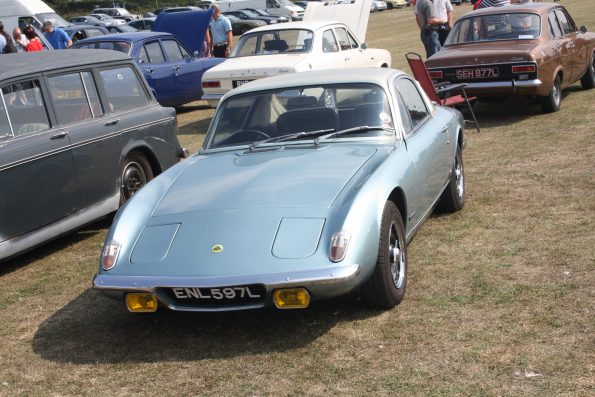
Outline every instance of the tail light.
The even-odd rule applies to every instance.
[[[534,65],[514,65],[516,66],[512,66],[512,73],[528,73],[535,72],[536,70],[536,66]]]
[[[443,76],[443,72],[441,71],[429,71],[429,74],[431,78],[435,79],[442,78]]]
[[[205,88],[220,88],[221,86],[221,85],[220,81],[206,81],[202,82],[202,87]]]
[[[350,241],[351,235],[347,232],[342,230],[342,231],[336,233],[331,237],[330,252],[330,260],[334,262],[339,262],[343,260],[346,254],[347,249]]]
[[[115,265],[121,246],[117,241],[111,240],[105,244],[101,257],[101,265],[104,270],[108,270],[112,269]]]

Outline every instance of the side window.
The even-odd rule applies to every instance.
[[[350,50],[352,47],[353,49],[352,44],[349,39],[349,36],[345,28],[336,28],[335,31],[341,50]]]
[[[324,31],[322,38],[322,48],[323,52],[327,53],[328,52],[338,52],[339,50],[335,37],[331,29]]]
[[[351,48],[354,49],[359,48],[359,46],[356,39],[353,37],[351,33],[347,32],[347,33]]]
[[[81,121],[92,118],[90,106],[86,96],[85,88],[80,73],[72,73],[70,74],[56,76],[48,78],[48,87],[52,100],[58,123],[63,125]]]
[[[412,129],[414,129],[424,120],[428,117],[429,113],[424,101],[420,93],[414,83],[408,79],[402,78],[397,81],[397,88],[401,95],[407,112],[411,120]]]
[[[88,28],[87,30],[86,28],[86,33],[87,37],[91,37],[100,36],[104,34],[100,29],[98,29]]]
[[[0,88],[3,103],[6,107],[6,111],[8,115],[8,121],[11,125],[14,136],[18,136],[36,132],[48,129],[50,125],[45,103],[42,96],[39,81],[37,80],[27,80]],[[2,115],[0,115],[0,126],[2,126]],[[0,136],[5,132],[1,131]]]
[[[138,63],[147,63],[149,62],[149,58],[144,46],[140,48],[138,59]]]
[[[3,101],[0,101],[0,142],[4,141],[3,140],[12,136],[12,132],[11,131],[7,113]]]
[[[150,100],[146,93],[142,84],[134,70],[129,66],[110,69],[105,69],[100,71],[100,77],[106,93],[108,102],[111,110],[115,112],[142,106],[148,104]]]
[[[412,128],[411,119],[410,119],[408,110],[404,103],[404,102],[401,95],[397,93],[397,101],[399,109],[400,117],[403,127],[405,134],[407,135],[411,132]]]
[[[147,53],[149,61],[149,63],[161,63],[165,62],[165,59],[158,41],[154,41],[145,44],[145,49]]]
[[[163,49],[164,49],[167,59],[171,62],[175,62],[183,59],[183,56],[179,46],[175,40],[162,40]]]
[[[91,107],[92,117],[97,117],[103,115],[103,110],[100,102],[99,97],[95,83],[92,74],[89,72],[82,72],[81,74],[86,95],[89,103]]]
[[[574,31],[571,24],[568,20],[564,12],[563,11],[558,9],[555,12],[560,24],[563,34],[568,34],[573,32]]]
[[[556,17],[554,12],[550,12],[548,16],[549,28],[550,34],[552,38],[554,38],[562,36],[562,32],[559,25]]]

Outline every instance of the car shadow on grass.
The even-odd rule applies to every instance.
[[[0,277],[27,266],[32,263],[43,259],[67,249],[68,247],[78,243],[110,227],[113,220],[113,213],[80,229],[43,244],[25,253],[0,263]]]
[[[44,359],[62,363],[90,364],[105,363],[182,361],[226,358],[284,351],[305,347],[327,332],[338,322],[349,322],[377,315],[381,312],[368,309],[353,295],[338,299],[314,303],[307,310],[283,311],[270,309],[220,313],[194,313],[174,312],[166,309],[150,314],[132,314],[126,310],[124,303],[107,298],[97,291],[88,289],[41,324],[33,338],[33,351]]]

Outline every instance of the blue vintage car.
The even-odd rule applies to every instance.
[[[201,99],[203,93],[201,85],[201,78],[205,71],[225,60],[218,58],[203,58],[192,52],[175,36],[169,33],[159,32],[134,32],[132,33],[112,34],[85,39],[74,44],[72,48],[88,48],[118,50],[129,54],[137,63],[144,75],[159,103],[164,106],[176,106]]]
[[[238,87],[224,96],[215,114],[201,151],[165,172],[138,192],[117,216],[107,236],[93,286],[111,296],[125,301],[131,312],[153,312],[160,304],[176,311],[226,311],[274,306],[280,309],[305,308],[314,300],[340,296],[358,288],[365,302],[374,307],[388,309],[402,302],[407,282],[407,245],[438,203],[448,212],[462,209],[465,199],[463,161],[463,118],[457,110],[434,105],[411,77],[401,71],[385,68],[313,71],[258,80]]]

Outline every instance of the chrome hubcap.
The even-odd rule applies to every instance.
[[[393,223],[391,226],[389,240],[389,253],[390,269],[393,282],[396,288],[402,288],[405,276],[405,259],[402,247],[403,241],[400,240],[398,235],[397,226]]]
[[[557,106],[560,102],[560,90],[558,84],[554,84],[552,93],[553,95],[554,100]]]
[[[463,167],[457,160],[455,167],[456,189],[459,200],[462,200],[464,196],[464,174]]]
[[[123,172],[122,177],[122,190],[125,197],[127,199],[134,195],[136,192],[146,184],[146,176],[141,165],[136,162],[130,162],[126,167]]]

